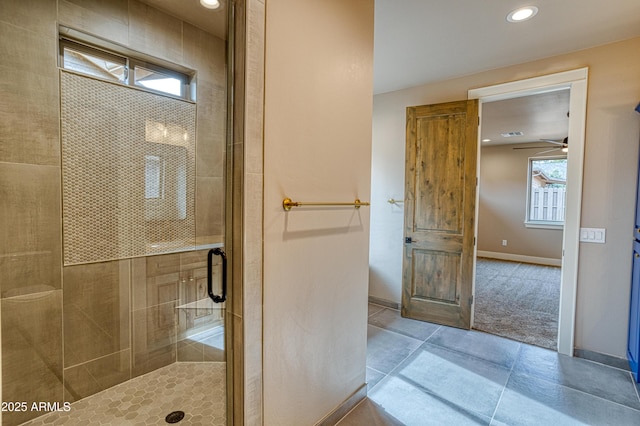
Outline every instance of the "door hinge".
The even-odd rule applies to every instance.
[[[472,294],[469,299],[469,304],[472,305],[474,300],[474,296]]]
[[[476,237],[474,237],[473,244],[474,247],[476,244]]]
[[[478,115],[478,126],[480,126],[480,118]]]

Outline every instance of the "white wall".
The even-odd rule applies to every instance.
[[[607,244],[584,244],[580,246],[575,345],[579,348],[625,358],[627,337],[631,258],[630,254],[635,200],[635,190],[640,132],[640,116],[632,110],[640,99],[640,37],[634,39],[528,63],[395,92],[374,96],[372,199],[377,202],[372,206],[372,225],[370,268],[370,296],[399,302],[401,298],[401,262],[402,216],[380,201],[392,194],[397,199],[404,191],[404,171],[405,107],[410,106],[466,99],[468,89],[476,88],[589,66],[588,101],[581,226],[586,227],[602,227],[607,229]],[[393,251],[393,260],[389,260],[387,251]],[[384,265],[385,273],[379,274],[380,265]]]
[[[270,0],[266,5],[264,171],[264,425],[310,425],[321,419],[361,387],[365,381],[369,227],[370,209],[301,207],[285,213],[281,206],[285,195],[296,201],[353,201],[357,197],[368,202],[370,196],[373,30],[373,0]]]

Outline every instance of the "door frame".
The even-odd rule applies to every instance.
[[[482,107],[483,103],[566,89],[570,89],[569,122],[568,137],[571,141],[571,148],[567,154],[567,183],[565,221],[563,237],[562,267],[558,327],[558,352],[573,357],[575,334],[575,324],[580,230],[586,115],[588,67],[573,70],[469,90],[467,99],[479,99],[480,126],[482,122]],[[478,162],[477,167],[478,179],[480,172],[480,152],[481,144],[479,139],[478,144]],[[479,204],[479,191],[476,191],[476,218],[478,214]],[[473,290],[475,294],[475,255],[474,257]],[[474,233],[477,239],[478,224],[476,220]],[[472,325],[474,307],[472,305]],[[479,129],[478,138],[480,139],[481,129]]]

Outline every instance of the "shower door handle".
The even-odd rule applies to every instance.
[[[225,252],[220,248],[216,248],[209,250],[208,254],[207,273],[207,280],[208,294],[211,299],[216,303],[221,303],[226,301],[227,287],[227,260]],[[222,295],[216,295],[213,293],[212,280],[212,263],[213,255],[221,256],[222,260]]]

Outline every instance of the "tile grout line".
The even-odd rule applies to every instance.
[[[509,374],[501,392],[500,397],[499,397],[490,420],[490,424],[493,423],[496,414],[499,406],[501,402],[505,391],[514,369],[519,357],[520,357],[522,350],[523,344],[519,342],[519,346],[517,356],[516,356],[509,372]]]
[[[389,372],[390,373],[386,373],[366,365],[366,368],[369,368],[384,375],[371,389],[373,390],[376,387],[385,379],[393,373],[400,365],[417,351],[428,339],[432,337],[435,332],[439,330],[443,326],[438,326],[424,341],[413,350],[404,358],[397,363]],[[400,336],[409,337],[403,334],[399,333],[383,328],[374,325],[368,324],[374,327],[400,335]],[[421,339],[414,339],[419,341]]]
[[[629,372],[629,375],[631,379],[632,384],[638,398],[639,403],[640,401],[640,389],[638,383],[635,382],[632,372]]]
[[[632,373],[630,372],[629,372],[633,386],[636,392],[636,396],[638,397],[639,403],[640,401],[640,384],[635,381]]]
[[[618,406],[626,408],[640,413],[640,408],[634,408],[624,404],[590,393],[570,386],[552,381],[547,378],[530,374],[524,373],[520,373],[521,375],[538,380],[570,390],[602,400]],[[636,388],[636,393],[638,392]]]
[[[367,322],[367,324],[380,329],[392,332],[399,335],[417,340],[421,340],[424,343],[434,335],[442,326],[442,325],[425,321],[425,323],[437,326],[435,330],[429,334],[429,336],[424,339],[417,338],[388,328],[383,327]],[[398,310],[386,307],[383,307],[381,310],[369,316],[368,319],[373,316],[378,314],[385,310],[389,310],[393,312],[399,312]],[[413,318],[408,318],[400,317],[403,319],[410,321],[415,321],[422,322],[422,321],[411,319]]]

